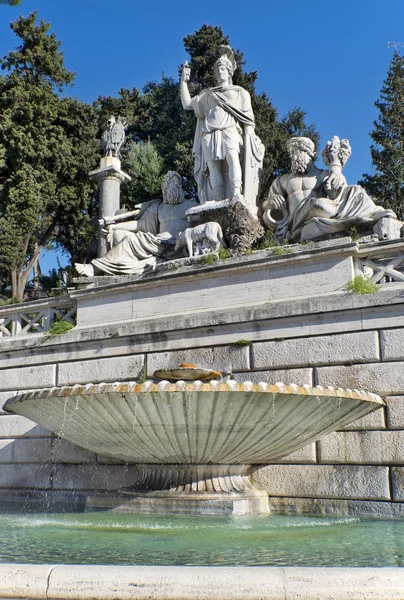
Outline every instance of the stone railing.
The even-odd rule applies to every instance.
[[[404,282],[404,239],[399,239],[368,246],[366,245],[360,246],[357,256],[357,272],[366,275],[372,282],[384,284],[395,282]]]
[[[0,307],[0,338],[11,337],[36,333],[42,333],[48,331],[56,321],[65,321],[75,325],[76,311],[76,302],[68,296],[63,296],[5,306]]]

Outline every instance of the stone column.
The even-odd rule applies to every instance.
[[[131,177],[121,170],[121,163],[119,159],[115,157],[108,156],[102,158],[100,164],[100,168],[89,173],[89,177],[96,178],[100,186],[99,211],[99,220],[113,217],[120,208],[120,184],[131,180]],[[108,251],[106,238],[101,235],[101,230],[104,226],[100,224],[98,238],[98,257],[103,255]]]

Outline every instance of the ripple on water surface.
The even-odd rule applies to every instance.
[[[0,562],[27,563],[79,564],[223,566],[228,565],[265,566],[404,566],[404,521],[367,521],[350,518],[324,518],[276,515],[234,518],[159,516],[98,512],[74,514],[0,514]]]

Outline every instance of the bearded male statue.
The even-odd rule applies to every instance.
[[[232,49],[228,46],[223,45],[218,48],[219,57],[213,66],[217,85],[191,98],[187,83],[190,78],[190,69],[187,63],[183,65],[180,89],[183,108],[194,111],[197,118],[193,149],[194,161],[194,175],[198,188],[198,196],[201,204],[210,201],[218,201],[229,198],[240,200],[249,208],[252,214],[256,214],[256,200],[259,188],[259,180],[265,148],[261,141],[255,134],[255,121],[249,92],[241,87],[233,84],[232,77],[237,66]]]
[[[175,246],[178,235],[191,225],[185,214],[187,210],[198,205],[194,200],[184,200],[184,195],[181,176],[175,172],[169,171],[164,177],[162,185],[163,200],[154,200],[143,204],[135,220],[111,224],[108,228],[108,237],[112,247],[107,253],[87,264],[75,263],[75,268],[79,274],[89,277],[103,273],[111,275],[123,275],[140,273],[153,269],[156,264],[182,256],[182,251],[176,251]]]
[[[351,153],[348,140],[341,140],[335,135],[327,144],[323,152],[323,160],[329,169],[319,169],[315,164],[315,145],[311,139],[304,137],[292,137],[286,144],[291,160],[291,173],[277,177],[271,186],[268,197],[262,204],[262,217],[265,224],[275,230],[275,239],[279,241],[287,240],[291,242],[313,240],[334,233],[347,230],[354,226],[374,225],[381,217],[397,218],[395,213],[375,204],[362,187],[355,185],[348,185],[342,173],[342,169]]]

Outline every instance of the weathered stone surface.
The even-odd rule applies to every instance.
[[[7,391],[3,392],[0,392],[0,415],[3,414],[7,414],[3,409],[3,407],[6,401],[10,398],[14,396],[17,392],[15,391]]]
[[[0,473],[0,488],[46,489],[50,489],[51,485],[51,479],[52,467],[49,462],[46,464],[37,465],[29,464],[5,464],[1,466]]]
[[[383,217],[385,218],[379,219],[373,227],[373,232],[377,235],[379,240],[388,240],[399,239],[401,235],[401,231],[403,226],[402,222],[396,219]]]
[[[282,463],[291,464],[289,463],[298,464],[305,464],[316,463],[317,459],[316,444],[312,443],[307,445],[300,449],[276,461],[269,461],[272,463]]]
[[[378,430],[386,428],[386,424],[385,409],[381,408],[355,421],[349,425],[343,428],[344,431],[359,430],[372,430],[374,429]]]
[[[51,458],[51,445],[52,441],[50,438],[40,439],[29,439],[21,438],[14,441],[15,448],[14,451],[14,462],[19,463],[40,463],[45,464],[49,462]]]
[[[0,369],[0,388],[2,391],[9,390],[19,390],[32,389],[46,387],[51,387],[56,385],[56,364],[49,364],[47,365],[39,365],[27,367],[22,367],[10,369]]]
[[[135,476],[134,471],[136,467],[121,465],[115,465],[112,469],[110,465],[67,465],[59,464],[54,467],[53,489],[88,490],[115,490],[133,485]]]
[[[389,490],[388,467],[364,466],[354,466],[308,465],[303,468],[296,465],[269,465],[259,468],[253,475],[253,481],[260,487],[268,491],[270,496],[287,496],[328,498],[390,500]]]
[[[254,218],[249,210],[240,202],[225,201],[212,204],[202,204],[192,209],[188,213],[192,225],[205,223],[211,221],[219,223],[223,232],[226,241],[233,255],[242,255],[251,250],[252,244],[264,235],[264,229],[258,219]]]
[[[54,567],[50,565],[0,564],[0,588],[3,598],[22,598],[31,599],[38,598],[38,599],[47,597],[49,577]]]
[[[53,442],[53,462],[58,463],[91,463],[96,462],[96,454],[90,451],[80,447],[60,438],[55,438]]]
[[[203,368],[208,368],[224,372],[243,371],[249,369],[249,346],[219,346],[221,347],[202,348],[198,348],[180,351],[153,353],[149,354],[147,358],[147,366],[148,376],[151,377],[156,369],[165,369],[178,367],[181,363],[191,363]]]
[[[404,586],[404,574],[401,568],[376,568],[250,567],[190,567],[168,566],[161,567],[140,566],[30,565],[0,564],[0,586],[4,598],[48,599],[97,600],[132,600],[149,597],[158,600],[184,599],[193,600],[251,600],[255,599],[276,600],[385,600],[401,599]]]
[[[385,397],[387,417],[387,425],[389,429],[404,429],[404,396],[389,396]]]
[[[298,385],[313,385],[313,369],[309,368],[304,369],[294,369],[259,371],[253,371],[236,373],[232,375],[232,378],[238,382],[250,381],[254,383],[267,382],[265,383],[274,384],[280,382],[287,384],[294,383]]]
[[[44,437],[51,437],[54,435],[44,428],[30,420],[24,417],[16,415],[2,415],[0,418],[0,438],[4,438],[29,437],[33,438]]]
[[[391,467],[392,491],[392,499],[395,501],[404,501],[404,467]]]
[[[404,503],[399,502],[357,500],[323,499],[308,498],[274,497],[269,497],[269,505],[271,514],[286,514],[291,515],[298,514],[313,515],[326,517],[331,515],[338,516],[376,517],[381,518],[404,519]]]
[[[256,369],[288,367],[295,367],[356,362],[367,362],[379,360],[379,348],[377,332],[364,332],[316,337],[310,340],[303,338],[256,343],[252,347],[252,368]]]
[[[395,329],[384,330],[380,332],[380,339],[382,360],[388,361],[391,360],[404,360],[404,328],[397,328]]]
[[[321,439],[318,443],[318,454],[320,463],[325,463],[344,464],[348,463],[357,464],[404,464],[404,431],[369,431],[355,432],[351,431],[333,433]]]
[[[379,394],[383,396],[404,394],[404,362],[392,362],[390,363],[380,363],[346,366],[319,367],[317,370],[318,376],[318,384],[324,386],[329,386],[346,388],[364,390]]]
[[[13,462],[14,458],[14,452],[15,440],[0,440],[0,463],[9,463]]]
[[[60,363],[58,370],[58,386],[71,385],[78,383],[88,383],[113,382],[123,380],[130,380],[135,381],[140,377],[144,363],[144,359],[143,355],[133,355],[131,356],[116,357],[107,359],[91,360],[79,362]]]

